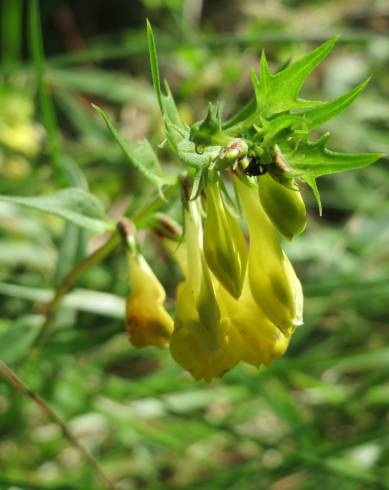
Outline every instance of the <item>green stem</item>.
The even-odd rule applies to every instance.
[[[54,296],[47,306],[46,315],[46,319],[43,325],[40,333],[35,342],[36,345],[43,345],[47,339],[50,324],[64,296],[72,286],[79,278],[84,273],[93,266],[101,261],[115,249],[120,244],[121,238],[118,230],[115,230],[107,242],[106,242],[100,247],[74,267],[64,278],[57,288],[55,292]]]
[[[61,303],[62,299],[80,277],[88,270],[96,264],[100,262],[106,257],[120,244],[123,239],[123,227],[119,221],[118,226],[109,239],[99,248],[76,265],[64,278],[58,286],[53,297],[47,306],[46,313],[46,319],[43,325],[40,333],[35,342],[35,346],[41,346],[47,341],[50,325]],[[177,189],[177,184],[174,184],[166,189],[164,196],[158,195],[152,202],[132,216],[132,223],[137,227],[142,227],[148,219],[150,215],[156,212],[160,207],[164,205]]]
[[[31,399],[45,415],[47,415],[61,430],[63,434],[70,443],[77,448],[88,463],[93,467],[104,486],[110,490],[115,490],[115,484],[108,478],[95,459],[83,446],[69,430],[65,423],[62,420],[48,405],[19,378],[14,371],[7,366],[4,362],[0,360],[0,374],[19,391]]]

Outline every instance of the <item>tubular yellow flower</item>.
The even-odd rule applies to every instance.
[[[236,347],[240,342],[236,331],[233,327],[221,318],[212,280],[204,256],[202,245],[201,227],[197,210],[194,204],[191,215],[187,210],[185,214],[185,222],[186,238],[184,246],[187,253],[187,261],[181,261],[186,270],[182,270],[187,279],[179,286],[177,294],[177,303],[174,332],[171,339],[170,347],[173,358],[197,379],[204,379],[208,381],[215,377],[220,376],[237,364],[240,359],[240,352]]]
[[[126,318],[130,342],[137,348],[144,347],[151,345],[162,347],[168,343],[173,330],[173,320],[163,306],[166,297],[164,288],[159,281],[142,255],[134,253],[130,253],[128,258],[129,266],[129,280],[132,291],[128,297],[126,305]]]
[[[207,188],[207,199],[206,218],[204,226],[204,252],[208,265],[216,277],[232,296],[238,298],[241,293],[247,262],[247,252],[245,240],[239,224],[229,209],[223,201],[218,183],[210,183]]]
[[[283,236],[290,240],[296,235],[302,233],[305,229],[307,218],[306,210],[304,202],[298,189],[294,190],[290,189],[273,179],[269,174],[264,174],[259,180],[259,195],[263,206],[267,215]]]
[[[177,297],[177,308],[175,328],[170,344],[171,353],[176,362],[192,374],[195,379],[204,379],[208,381],[215,377],[220,377],[233,367],[241,360],[240,349],[240,338],[239,334],[232,324],[221,317],[217,325],[219,332],[217,347],[206,328],[201,322],[193,303],[193,298],[188,283],[184,282],[179,285]]]
[[[219,295],[222,314],[235,328],[240,337],[240,346],[241,360],[256,367],[262,364],[267,365],[273,360],[281,356],[285,351],[288,345],[290,337],[294,330],[293,326],[287,330],[282,331],[274,324],[269,319],[258,306],[252,296],[248,280],[246,279],[241,296],[238,301],[220,288]]]
[[[250,238],[250,246],[248,264],[248,274],[251,291],[256,302],[270,320],[275,325],[284,332],[288,332],[293,326],[302,324],[302,311],[303,299],[301,286],[292,266],[280,246],[274,227],[268,218],[257,195],[255,187],[244,184],[236,177],[236,183],[247,220]]]

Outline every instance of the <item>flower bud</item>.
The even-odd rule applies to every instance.
[[[173,320],[163,306],[166,297],[165,290],[142,255],[134,253],[130,253],[128,258],[129,266],[129,280],[132,290],[127,300],[126,307],[126,318],[130,342],[137,348],[153,345],[161,347],[167,344],[173,331]]]
[[[225,160],[232,163],[237,159],[246,156],[248,151],[248,145],[243,139],[237,138],[230,143],[225,147],[221,149],[219,156],[222,160]]]
[[[247,252],[246,245],[243,233],[237,220],[223,201],[218,183],[212,183],[207,188],[207,199],[206,218],[204,226],[204,252],[208,265],[216,277],[225,288],[236,298],[240,296],[247,263]]]
[[[278,241],[274,226],[268,218],[257,195],[256,189],[236,179],[237,186],[245,214],[247,219],[250,239],[250,246],[248,264],[248,274],[251,292],[256,302],[269,319],[273,323],[283,332],[288,332],[290,328],[302,323],[302,305],[303,301],[301,285],[288,259],[282,250]]]
[[[267,215],[281,234],[290,240],[296,235],[304,231],[306,225],[307,217],[305,205],[299,190],[295,190],[288,188],[274,179],[269,174],[265,174],[259,180],[259,195],[264,209]]]

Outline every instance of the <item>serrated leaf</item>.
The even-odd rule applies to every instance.
[[[291,172],[294,176],[304,178],[307,176],[316,178],[323,175],[335,173],[367,166],[373,163],[383,155],[379,153],[345,153],[335,152],[325,147],[329,137],[328,133],[314,142],[307,141],[303,142],[296,147],[292,149],[286,145],[280,145],[282,153],[291,168]]]
[[[332,49],[336,41],[336,38],[332,38],[295,63],[280,71],[274,74],[270,72],[264,52],[262,54],[260,65],[261,72],[259,80],[253,72],[252,75],[252,80],[255,92],[257,104],[257,114],[265,117],[282,112],[307,107],[311,107],[322,103],[319,101],[312,101],[299,99],[298,95],[305,80],[315,68],[319,65]]]
[[[287,114],[283,114],[276,117],[270,121],[265,123],[263,130],[264,135],[263,142],[265,145],[269,145],[278,138],[275,138],[282,132],[289,129],[292,130],[300,130],[300,131],[305,129],[307,135],[307,126],[304,119],[299,115]]]
[[[223,133],[221,123],[221,108],[219,103],[213,104],[209,103],[207,115],[204,120],[195,123],[191,126],[189,139],[198,145],[203,145],[207,146],[212,145],[221,145],[228,144],[228,139]]]
[[[98,234],[114,229],[114,224],[107,219],[101,202],[92,194],[80,188],[68,188],[56,192],[37,197],[25,197],[0,195],[0,201],[8,202],[24,206],[36,210],[61,217],[67,221]]]
[[[303,114],[306,120],[306,123],[309,129],[315,128],[326,122],[345,110],[356,98],[364,89],[367,85],[370,79],[367,79],[352,90],[333,101],[327,102],[316,108],[304,112]]]
[[[180,119],[174,99],[166,81],[165,82],[165,86],[166,94],[162,94],[157,52],[155,39],[151,25],[147,19],[147,38],[151,70],[153,85],[164,121],[168,136],[176,142],[188,135],[189,129]]]
[[[162,187],[172,183],[172,178],[164,174],[161,169],[158,159],[153,150],[150,144],[147,140],[141,140],[136,147],[132,147],[119,133],[114,127],[106,113],[99,107],[93,104],[92,105],[95,110],[101,115],[105,122],[109,131],[131,164],[133,166],[161,192]]]
[[[175,141],[179,141],[184,138],[189,138],[189,127],[184,124],[181,119],[178,112],[173,95],[167,82],[165,80],[165,87],[166,95],[162,93],[162,113],[167,133],[169,134],[170,138],[174,138]]]

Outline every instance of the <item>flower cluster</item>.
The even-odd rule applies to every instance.
[[[208,380],[221,375],[242,361],[256,366],[266,365],[283,354],[296,327],[302,324],[303,296],[300,282],[280,243],[280,237],[290,240],[306,228],[306,209],[298,187],[303,182],[312,189],[321,211],[321,205],[316,179],[321,176],[370,165],[382,155],[375,153],[346,154],[333,151],[326,146],[330,137],[329,132],[314,140],[310,140],[311,132],[347,108],[366,86],[367,80],[335,100],[325,102],[300,98],[300,90],[306,79],[335,46],[336,38],[329,40],[299,60],[272,74],[263,51],[260,62],[260,78],[253,69],[251,76],[254,95],[247,105],[226,121],[222,120],[221,105],[211,103],[205,118],[189,126],[182,121],[167,83],[163,92],[161,88],[155,41],[150,24],[147,29],[153,82],[165,127],[166,141],[185,169],[186,180],[191,184],[191,194],[183,192],[184,234],[172,248],[185,280],[177,288],[176,308],[174,322],[162,306],[166,293],[142,257],[133,256],[130,262],[132,292],[127,303],[127,319],[131,342],[136,346],[169,344],[173,358],[196,378]],[[130,158],[161,194],[164,186],[171,186],[171,177],[164,174],[149,144],[140,145],[145,166],[135,150],[131,149]],[[228,193],[224,177],[226,173],[231,177],[230,182],[235,198]],[[243,222],[248,233],[244,233]]]
[[[301,199],[299,191],[286,188],[267,175],[255,180],[242,174],[233,176],[233,183],[247,223],[249,243],[247,243],[235,209],[231,209],[223,196],[221,179],[212,174],[206,188],[205,207],[200,197],[187,203],[184,212],[184,239],[170,247],[179,263],[184,279],[177,289],[176,310],[174,323],[163,307],[164,293],[162,287],[142,256],[130,254],[130,272],[133,291],[127,302],[127,323],[131,341],[136,347],[169,344],[173,358],[197,379],[209,380],[222,375],[241,361],[257,366],[269,363],[283,354],[295,328],[302,323],[303,296],[300,283],[291,264],[280,246],[277,229],[283,230],[284,220],[288,236],[302,230],[301,208],[294,202]]]

